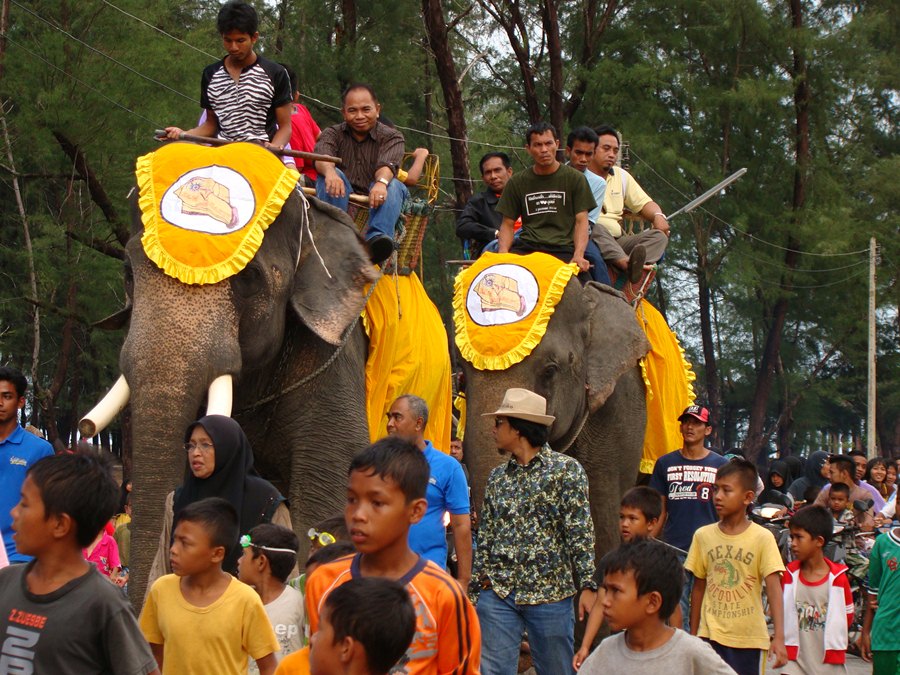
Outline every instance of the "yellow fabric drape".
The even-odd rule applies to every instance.
[[[404,394],[414,394],[424,399],[429,406],[429,419],[424,436],[439,450],[449,452],[452,407],[451,370],[448,349],[448,337],[437,309],[430,299],[416,274],[381,278],[367,303],[362,320],[370,341],[366,372],[367,412],[371,441],[386,436],[386,414],[397,397]]]
[[[459,392],[453,403],[454,407],[458,412],[457,437],[458,440],[463,441],[464,439],[467,416],[467,401],[465,392]]]
[[[167,274],[188,284],[209,284],[216,283],[242,270],[254,256],[263,240],[264,232],[279,214],[285,201],[296,185],[299,174],[286,166],[269,151],[256,144],[236,143],[220,147],[210,147],[175,142],[137,159],[136,172],[144,231],[142,244],[147,256]]]
[[[658,310],[643,298],[636,308],[636,316],[651,345],[651,350],[642,361],[642,370],[647,388],[646,402],[647,410],[647,422],[640,468],[641,473],[651,473],[657,459],[664,454],[681,447],[682,441],[677,418],[684,408],[694,403],[695,395],[692,382],[697,378],[687,360],[676,336]]]
[[[538,344],[546,331],[547,325],[564,290],[572,275],[577,273],[577,265],[564,263],[545,253],[534,253],[527,255],[485,253],[470,267],[459,273],[456,279],[453,303],[457,345],[463,358],[480,370],[503,370],[525,359]]]

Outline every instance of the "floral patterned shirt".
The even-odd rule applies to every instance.
[[[471,591],[474,595],[488,579],[493,592],[504,598],[514,591],[516,604],[540,604],[559,601],[571,596],[580,588],[596,588],[594,577],[594,533],[588,498],[588,481],[584,469],[574,458],[553,451],[546,444],[527,465],[521,465],[513,458],[506,464],[493,469],[487,483],[474,559]]]

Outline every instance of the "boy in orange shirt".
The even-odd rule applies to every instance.
[[[474,608],[456,581],[444,570],[414,553],[408,546],[408,533],[410,525],[420,520],[427,505],[425,495],[429,477],[429,466],[423,455],[414,445],[395,437],[388,437],[369,446],[353,458],[349,471],[345,516],[350,535],[358,553],[321,566],[309,577],[306,587],[306,608],[312,634],[319,630],[324,603],[335,588],[357,577],[381,577],[396,580],[406,587],[416,611],[416,631],[409,649],[391,672],[412,675],[449,672],[472,675],[479,673],[481,645],[480,629]]]

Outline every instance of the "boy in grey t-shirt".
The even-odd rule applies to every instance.
[[[684,571],[674,551],[663,543],[654,540],[642,539],[624,545],[606,555],[599,566],[603,580],[595,611],[601,607],[606,621],[612,630],[624,631],[604,640],[578,669],[579,675],[598,675],[602,673],[619,672],[635,675],[658,675],[664,671],[686,675],[733,675],[734,671],[701,639],[666,625],[666,620],[672,613],[680,598],[684,579]]]

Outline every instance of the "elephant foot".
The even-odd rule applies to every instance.
[[[394,240],[386,235],[381,234],[371,238],[366,241],[370,256],[370,259],[373,264],[380,264],[389,258],[394,253]]]

